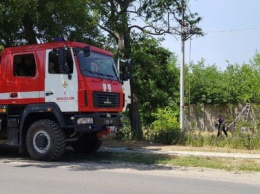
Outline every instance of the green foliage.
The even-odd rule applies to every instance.
[[[176,117],[178,114],[176,110],[174,111],[169,107],[163,108],[165,109],[158,108],[156,113],[153,113],[154,116],[155,114],[155,120],[156,121],[152,122],[151,126],[154,130],[158,131],[163,130],[167,130],[179,128],[179,122],[177,121],[177,117]]]
[[[228,137],[223,136],[217,137],[217,131],[213,134],[204,132],[203,134],[199,132],[200,133],[192,132],[186,133],[185,138],[184,137],[180,143],[180,144],[185,145],[197,147],[209,146],[220,147],[224,147],[238,149],[245,149],[249,150],[258,149],[260,148],[260,137],[259,133],[246,133],[239,131],[233,134],[229,133]]]
[[[153,127],[148,129],[144,130],[144,140],[160,143],[167,145],[180,145],[198,147],[208,146],[219,147],[223,147],[237,149],[244,149],[249,150],[260,149],[260,130],[258,129],[254,130],[252,125],[242,122],[237,124],[237,129],[234,133],[228,132],[228,137],[224,136],[223,134],[219,137],[217,137],[217,130],[213,133],[209,132],[187,131],[185,133],[181,131],[175,120],[170,117],[168,111],[164,110],[160,110],[157,114],[158,120],[153,121]],[[129,120],[124,119],[125,127],[121,129],[117,135],[117,140],[132,140],[133,138],[132,131],[131,133]],[[241,126],[245,126],[250,127],[248,131],[241,130]],[[164,116],[165,113],[168,116]]]
[[[0,4],[0,26],[6,26],[0,29],[0,44],[7,46],[26,44],[34,44],[40,42],[54,41],[58,36],[65,35],[67,36],[69,40],[74,40],[94,43],[95,38],[100,33],[97,29],[97,20],[90,8],[92,4],[90,0],[76,0],[72,1],[68,0],[52,0],[48,1],[30,0],[7,0]]]
[[[180,129],[179,126],[178,128],[167,130],[162,130],[158,131],[153,134],[153,138],[152,140],[156,142],[168,145],[174,145],[178,144],[183,135],[183,134]]]
[[[118,132],[116,136],[116,139],[119,140],[125,141],[132,140],[133,138],[133,136],[130,125],[130,121],[126,115],[124,115],[123,118],[123,128],[121,128]]]
[[[134,73],[132,79],[136,81],[132,83],[132,87],[136,88],[136,92],[138,96],[139,104],[139,108],[142,119],[143,125],[149,125],[156,119],[154,114],[158,108],[169,106],[176,108],[179,99],[178,96],[179,71],[176,64],[176,56],[172,55],[169,51],[159,46],[159,44],[154,38],[147,36],[139,36],[135,35],[134,40],[136,41],[132,43],[132,53],[134,64],[133,71]]]
[[[180,128],[179,127],[179,122],[177,121],[177,117],[175,117],[179,114],[171,108],[167,107],[163,109],[158,108],[156,113],[152,113],[155,115],[155,120],[151,125],[151,129],[146,131],[145,134],[145,138],[149,140],[149,141],[153,141],[165,144],[177,144],[180,140],[182,136],[182,133]]]
[[[260,78],[260,54],[256,53],[253,59],[249,64],[245,63],[241,65],[237,64],[229,64],[226,70],[224,71],[217,69],[216,65],[209,66],[205,66],[205,62],[203,59],[196,64],[190,64],[191,72],[185,71],[185,79],[186,97],[185,101],[186,103],[190,100],[191,104],[203,103],[208,104],[233,104],[242,103],[242,104],[250,102],[253,103],[260,103]],[[188,95],[191,98],[187,99]]]
[[[181,26],[185,26],[184,29],[186,30],[185,33],[179,32],[178,30],[172,31],[170,33],[180,35],[182,35],[182,39],[187,40],[194,35],[200,36],[203,35],[202,29],[198,27],[198,23],[203,19],[197,15],[199,13],[192,13],[189,7],[189,0],[159,0],[161,1],[155,0],[143,0],[142,5],[139,9],[139,15],[145,14],[144,19],[147,23],[151,23],[156,27],[163,24],[164,28],[159,32],[164,33],[169,33],[170,30],[169,27],[172,26],[180,27]]]
[[[190,132],[186,132],[184,137],[180,143],[181,145],[185,145],[197,147],[202,147],[204,144],[205,139],[203,135],[200,134],[202,133],[196,133],[193,131],[188,131]]]
[[[168,107],[164,109],[158,109],[156,113],[154,113],[155,117],[155,121],[152,123],[150,128],[145,130],[144,131],[144,136],[143,134],[144,139],[148,141],[152,141],[165,144],[172,144],[170,145],[178,144],[183,137],[183,133],[179,127],[179,122],[178,124],[177,117],[178,113],[169,107]],[[124,118],[125,127],[119,131],[117,135],[117,139],[122,140],[131,140],[133,139],[133,135],[130,129],[130,125],[129,120],[125,119]]]

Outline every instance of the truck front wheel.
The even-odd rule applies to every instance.
[[[44,120],[40,120],[33,123],[29,128],[27,133],[26,142],[27,150],[32,158],[36,160],[44,160],[53,161],[58,159],[63,153],[65,149],[65,138],[64,134],[62,130],[57,124],[57,123],[51,120],[45,119]]]

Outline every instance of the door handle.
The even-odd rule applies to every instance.
[[[45,93],[46,96],[53,95],[53,92],[51,91],[49,91]]]
[[[18,93],[10,93],[10,97],[13,98],[17,98],[18,97]]]

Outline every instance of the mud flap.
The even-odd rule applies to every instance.
[[[17,146],[19,145],[18,140],[18,128],[8,128],[8,135],[7,133],[8,137],[8,141],[9,145]]]

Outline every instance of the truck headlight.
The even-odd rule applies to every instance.
[[[93,118],[89,117],[90,118],[80,118],[77,120],[77,124],[93,124]]]

